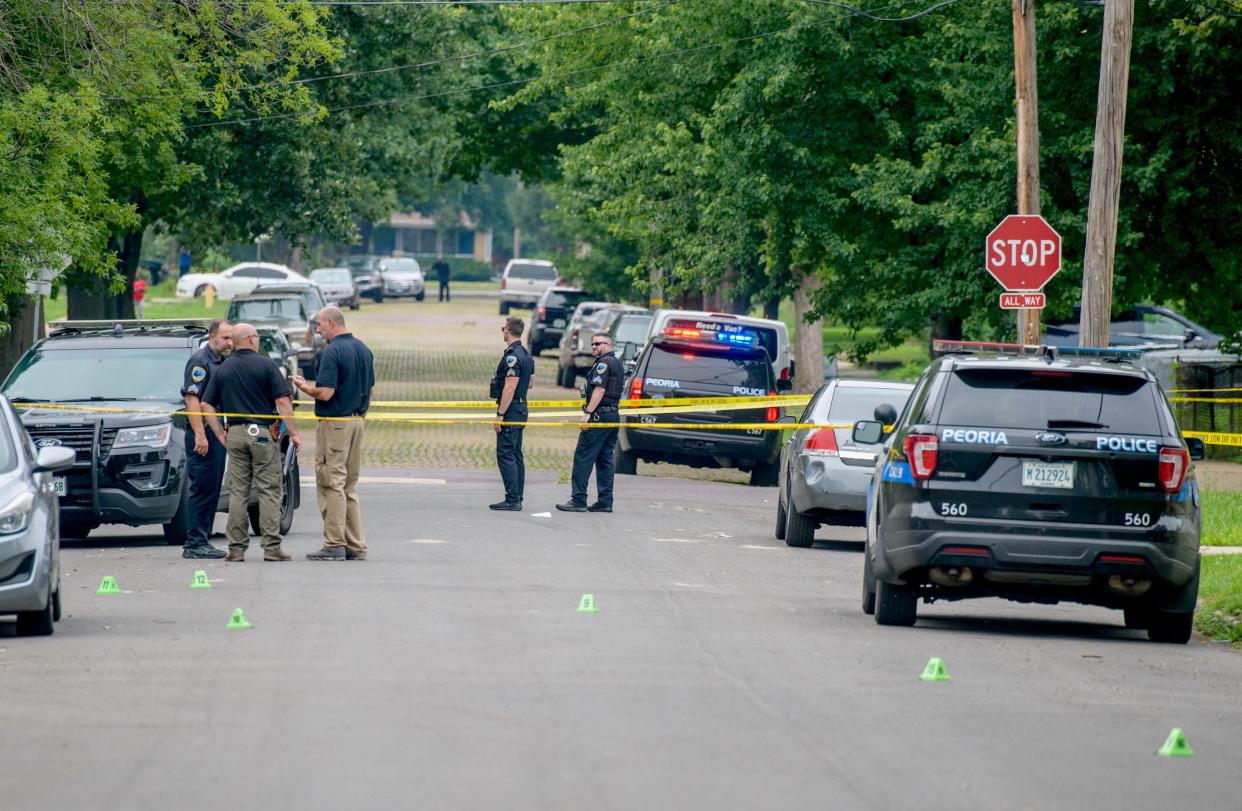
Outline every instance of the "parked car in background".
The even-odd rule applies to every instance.
[[[340,306],[348,306],[352,311],[360,308],[360,295],[351,273],[348,268],[320,268],[312,271],[310,275],[310,281],[319,287],[324,297],[328,303]]]
[[[59,506],[56,489],[63,473],[74,465],[77,456],[72,448],[47,441],[38,446],[23,428],[21,421],[7,398],[0,395],[0,615],[16,614],[16,635],[50,635],[61,616]]]
[[[383,301],[383,290],[378,267],[379,257],[371,256],[357,256],[349,258],[346,262],[361,297],[370,298],[378,303]]]
[[[1214,349],[1221,342],[1222,336],[1168,308],[1147,304],[1141,304],[1126,309],[1114,316],[1110,322],[1109,341],[1110,346],[1128,346],[1148,344],[1169,345],[1189,349]],[[1080,305],[1075,305],[1073,318],[1069,321],[1047,325],[1044,344],[1056,346],[1079,346]]]
[[[614,320],[608,330],[612,337],[614,354],[624,362],[631,362],[637,358],[645,345],[653,317],[652,313],[644,310],[637,312],[623,312]]]
[[[567,323],[577,305],[588,298],[589,294],[585,291],[567,287],[548,287],[541,295],[535,307],[527,333],[527,348],[533,356],[539,355],[545,348],[559,345]]]
[[[307,283],[307,278],[283,265],[259,262],[248,262],[235,265],[217,274],[192,273],[179,278],[176,287],[176,296],[180,298],[200,297],[209,286],[215,289],[217,297],[223,300],[229,300],[238,295],[248,293],[260,285],[293,282]]]
[[[260,343],[259,352],[267,356],[280,366],[282,374],[287,379],[299,373],[297,360],[298,350],[293,348],[282,329],[276,326],[264,325],[256,325],[256,329],[259,335]],[[294,397],[298,397],[299,391],[294,389]]]
[[[716,342],[722,345],[737,345],[738,340],[748,346],[752,336],[757,336],[759,346],[765,350],[772,364],[779,392],[792,389],[794,370],[788,326],[784,322],[749,316],[701,311],[661,309],[655,311],[648,336],[678,337],[706,343]]]
[[[808,547],[813,544],[815,528],[823,523],[863,527],[866,500],[881,444],[863,445],[854,441],[852,431],[855,421],[876,419],[890,426],[902,411],[913,388],[912,384],[884,381],[836,379],[822,386],[810,400],[798,422],[826,426],[819,428],[800,428],[792,433],[782,452],[775,535],[791,546]]]
[[[512,307],[523,308],[533,308],[545,290],[561,281],[558,273],[551,261],[527,259],[510,259],[501,275],[500,284],[499,314],[506,315]]]
[[[257,326],[269,326],[279,329],[285,336],[292,349],[297,349],[297,365],[304,375],[312,379],[317,368],[318,358],[325,343],[323,338],[314,331],[313,312],[307,310],[304,297],[297,291],[271,291],[261,290],[248,295],[238,297],[231,301],[226,318],[233,323],[245,322]]]
[[[574,386],[578,375],[585,374],[595,360],[590,345],[592,335],[598,333],[608,333],[612,325],[623,313],[632,312],[645,313],[645,309],[630,305],[593,301],[583,301],[578,304],[565,327],[559,346],[557,381],[559,385],[570,387]]]
[[[387,257],[379,260],[377,264],[380,274],[383,297],[413,297],[419,302],[425,299],[425,280],[421,267],[415,259],[407,257]]]

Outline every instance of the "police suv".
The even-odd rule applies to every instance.
[[[689,315],[665,319],[661,332],[652,336],[636,362],[627,386],[628,400],[661,399],[676,407],[678,399],[776,396],[779,388],[772,363],[758,330],[727,318],[713,319]],[[651,463],[666,462],[696,467],[737,468],[751,472],[750,484],[757,486],[776,486],[779,474],[780,431],[751,428],[738,430],[642,427],[655,424],[712,424],[775,423],[780,417],[779,407],[727,411],[648,414],[623,409],[616,464],[617,473],[635,474],[638,460]]]
[[[913,625],[918,602],[992,596],[1032,603],[1078,602],[1123,610],[1126,627],[1145,629],[1152,641],[1185,643],[1190,637],[1199,579],[1200,500],[1191,460],[1204,458],[1202,440],[1184,439],[1154,376],[1125,362],[1137,352],[941,342],[937,349],[954,353],[935,360],[923,374],[887,440],[888,451],[878,463],[868,506],[862,606],[881,625]],[[880,422],[862,420],[852,429],[857,442],[872,442],[887,437]]]

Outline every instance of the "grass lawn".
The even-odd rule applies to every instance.
[[[1242,555],[1204,556],[1202,564],[1199,598],[1199,606],[1196,612],[1195,625],[1203,633],[1213,638],[1242,645]]]
[[[203,298],[191,299],[175,299],[175,289],[176,281],[175,277],[164,280],[160,285],[148,289],[144,317],[148,319],[221,318],[227,313],[228,302],[217,299],[211,308],[205,308]],[[44,298],[44,313],[46,321],[65,320],[67,312],[67,291],[61,290],[57,299]]]
[[[1234,491],[1206,491],[1201,493],[1202,499],[1202,544],[1206,546],[1242,546],[1242,492]]]

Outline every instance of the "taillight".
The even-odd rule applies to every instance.
[[[1182,487],[1189,464],[1189,455],[1186,449],[1179,447],[1162,447],[1159,452],[1159,477],[1161,485],[1166,492],[1173,493],[1178,492]]]
[[[574,329],[570,334],[570,345],[576,346],[580,349],[582,348],[579,343],[579,329]]]
[[[787,381],[790,379],[790,367],[786,367],[781,370],[780,375],[780,379]]]
[[[775,423],[779,417],[779,407],[769,407],[766,412],[766,421],[769,423]],[[778,397],[777,392],[772,391],[767,395],[770,397]]]
[[[537,308],[537,318],[541,320],[546,319],[546,307],[541,306]]]
[[[506,282],[507,282],[506,278],[502,276],[500,280],[500,289],[502,290],[506,289]]]
[[[804,453],[827,456],[837,456],[839,451],[835,436],[835,428],[819,428],[811,431],[803,448]]]
[[[911,434],[904,438],[903,449],[910,465],[912,475],[916,479],[929,479],[935,472],[938,460],[938,438],[934,435]]]
[[[629,400],[641,400],[643,393],[643,379],[639,376],[636,375],[632,380],[630,385],[629,396]]]

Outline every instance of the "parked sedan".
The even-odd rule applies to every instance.
[[[868,490],[881,446],[856,444],[851,435],[855,421],[876,419],[888,424],[894,423],[914,387],[909,384],[886,381],[836,379],[817,390],[798,422],[825,426],[820,428],[801,428],[793,432],[782,452],[775,535],[792,547],[810,547],[813,543],[816,526],[823,524],[862,526]]]
[[[418,302],[425,299],[425,282],[424,275],[418,262],[412,258],[398,257],[387,257],[379,260],[378,265],[382,282],[382,295],[388,297],[398,297],[413,296]]]
[[[255,262],[248,262],[233,266],[217,274],[188,274],[178,279],[175,295],[180,298],[200,297],[208,287],[214,288],[218,297],[223,300],[229,300],[238,295],[242,295],[250,292],[260,285],[296,282],[307,283],[307,278],[285,266],[271,263]]]
[[[536,303],[527,334],[527,345],[531,355],[537,356],[547,347],[559,346],[566,324],[577,305],[588,298],[589,294],[585,291],[567,287],[549,287],[542,294]]]
[[[1112,317],[1109,330],[1109,345],[1116,346],[1166,345],[1190,349],[1214,349],[1221,342],[1222,336],[1168,308],[1147,304],[1140,304],[1129,308]],[[1057,346],[1079,346],[1080,305],[1075,305],[1072,321],[1047,325],[1044,344]]]
[[[50,635],[61,615],[59,510],[55,472],[66,470],[75,463],[75,450],[45,440],[38,449],[23,428],[7,397],[0,396],[0,615],[15,614],[17,635]]]
[[[321,268],[311,271],[310,280],[319,287],[328,303],[340,306],[347,306],[354,311],[360,308],[360,294],[350,270],[346,268]]]

